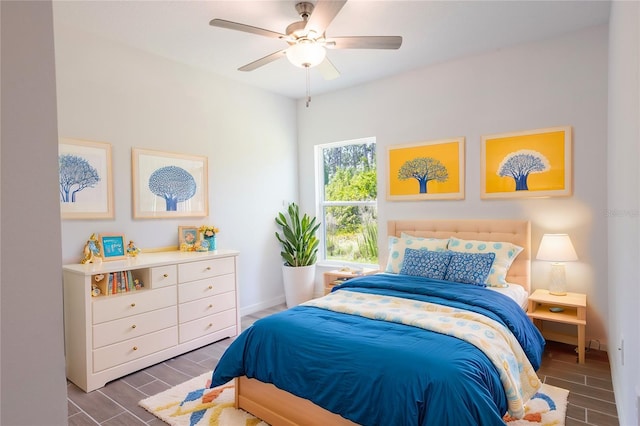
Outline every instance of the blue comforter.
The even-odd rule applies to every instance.
[[[507,402],[498,372],[481,350],[466,342],[453,337],[401,324],[386,322],[305,306],[298,306],[257,321],[234,341],[225,353],[213,373],[212,387],[223,384],[235,377],[245,375],[276,386],[362,425],[503,425],[502,416],[507,412]],[[520,307],[508,297],[485,288],[417,277],[389,274],[379,274],[350,280],[336,288],[402,297],[446,305],[480,313],[504,324],[515,334],[535,370],[539,368],[545,341]]]

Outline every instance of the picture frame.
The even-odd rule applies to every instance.
[[[103,261],[123,260],[126,256],[126,244],[124,235],[115,233],[99,234],[100,250],[100,256]]]
[[[59,157],[59,182],[60,210],[62,219],[114,219],[114,204],[111,144],[104,142],[91,141],[69,138],[60,138],[58,147]]]
[[[572,126],[562,126],[482,136],[481,141],[481,199],[561,197],[572,196]]]
[[[459,200],[465,198],[465,137],[460,137],[438,140],[387,147],[388,173],[387,200],[391,201],[440,200]]]
[[[208,216],[208,160],[206,156],[190,155],[136,148],[132,148],[132,180],[133,214],[134,218],[165,218],[188,217],[201,217]],[[166,196],[171,193],[171,197]]]
[[[179,246],[180,250],[186,249],[194,248],[200,240],[200,233],[197,226],[178,226],[178,236]]]

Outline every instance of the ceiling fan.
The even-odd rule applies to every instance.
[[[316,4],[308,2],[299,2],[294,7],[302,20],[294,22],[287,27],[284,34],[277,32],[248,25],[217,18],[210,21],[211,26],[235,30],[268,37],[282,39],[290,46],[240,67],[239,71],[251,71],[286,56],[291,63],[299,67],[308,69],[317,66],[320,73],[327,81],[339,77],[339,72],[326,56],[326,49],[399,49],[402,43],[402,36],[360,36],[326,37],[325,32],[327,28],[348,0],[317,0]],[[307,73],[307,107],[309,102],[309,77]]]

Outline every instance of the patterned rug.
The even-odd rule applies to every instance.
[[[234,408],[235,396],[235,387],[233,381],[211,390],[207,386],[213,373],[209,372],[155,395],[140,401],[138,404],[157,417],[169,424],[175,426],[268,426],[266,423],[246,412]]]
[[[569,391],[561,388],[552,386],[544,383],[542,387],[525,405],[525,415],[523,419],[511,419],[508,415],[504,418],[508,426],[563,426],[565,423],[567,403]]]
[[[207,384],[211,377],[210,371],[163,392],[140,401],[139,405],[159,418],[172,426],[268,426],[266,423],[246,412],[234,408],[235,390],[233,382],[213,389],[207,388]],[[544,384],[540,390],[525,406],[526,416],[522,419],[512,419],[505,417],[508,426],[561,426],[565,425],[565,420],[568,391],[563,389]]]

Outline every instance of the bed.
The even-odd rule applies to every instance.
[[[231,344],[214,371],[211,387],[236,379],[236,405],[273,425],[343,425],[366,424],[467,425],[499,425],[506,413],[519,418],[522,414],[522,404],[541,386],[535,372],[541,360],[544,340],[525,315],[522,300],[476,285],[408,274],[408,257],[401,273],[394,272],[392,261],[380,260],[383,273],[350,280],[334,289],[331,294],[257,321]],[[388,233],[399,245],[390,246],[390,257],[395,256],[397,248],[418,240],[432,241],[495,242],[517,245],[521,250],[506,270],[503,278],[516,295],[528,294],[530,283],[530,225],[527,221],[414,220],[388,222]],[[422,315],[427,310],[436,312],[436,319]],[[493,339],[500,334],[499,341],[483,341],[488,336]]]

